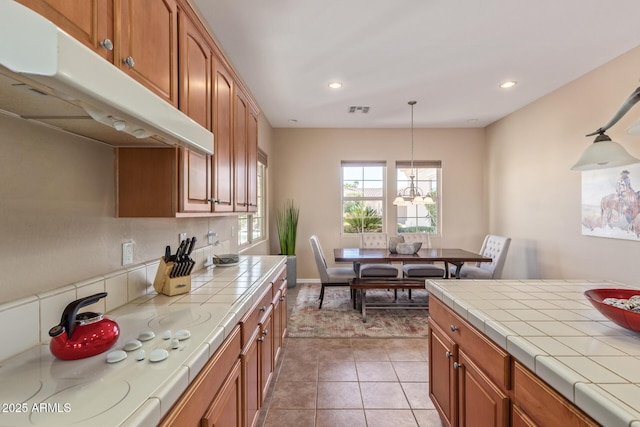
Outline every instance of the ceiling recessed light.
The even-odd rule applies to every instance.
[[[467,122],[470,123],[477,123],[479,120],[475,118],[471,118],[473,119],[468,119]]]
[[[342,87],[344,83],[336,81],[335,82],[331,82],[327,85],[331,88],[334,89],[338,89]]]
[[[510,88],[516,85],[518,83],[515,81],[506,81],[500,84],[500,88],[501,88],[505,89]]]
[[[299,121],[296,119],[288,119],[288,122],[291,123],[296,123]]]

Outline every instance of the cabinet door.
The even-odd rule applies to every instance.
[[[241,409],[242,399],[241,390],[242,392],[241,381],[241,363],[239,359],[234,366],[227,379],[214,400],[212,404],[208,409],[203,418],[201,424],[202,427],[242,427],[242,414]]]
[[[234,157],[234,211],[239,212],[246,212],[248,208],[247,187],[247,122],[248,104],[242,92],[236,91],[234,102],[234,119],[233,135]]]
[[[274,292],[276,292],[273,301],[273,339],[274,341],[273,346],[274,346],[273,350],[274,366],[276,365],[279,358],[282,344],[282,337],[281,333],[282,329],[282,299],[281,301],[282,294],[281,290],[274,286]]]
[[[457,411],[456,404],[456,375],[452,365],[457,356],[457,345],[441,331],[439,327],[429,319],[429,391],[430,397],[439,413],[441,417],[443,424],[450,427],[456,424]]]
[[[178,108],[178,52],[177,9],[176,0],[120,0],[120,10],[116,10],[116,22],[119,22],[119,31],[115,34],[120,37],[116,47],[115,63],[125,72],[162,98]]]
[[[113,62],[113,2],[109,0],[17,0],[22,4],[33,10],[48,19],[60,28],[110,62]],[[111,48],[108,47],[111,42]]]
[[[180,211],[183,212],[210,212],[211,208],[210,199],[210,182],[211,184],[210,171],[211,161],[210,156],[184,149],[181,149],[182,163],[181,177],[182,181],[181,190],[182,197]]]
[[[212,52],[200,24],[191,17],[186,7],[179,9],[179,30],[180,34],[179,41],[180,45],[179,54],[179,71],[180,79],[179,108],[192,119],[207,129],[211,131],[211,62]]]
[[[248,343],[241,353],[242,398],[243,425],[246,427],[252,427],[257,419],[258,412],[260,408],[261,389],[260,380],[260,365],[258,340],[260,332],[260,328],[256,327],[254,332],[250,338]]]
[[[261,387],[260,406],[264,400],[274,372],[274,341],[275,335],[273,332],[273,312],[271,305],[260,325],[261,337],[259,338],[260,354],[260,367]]]
[[[506,427],[509,422],[509,398],[494,384],[479,369],[469,358],[461,348],[458,353],[458,360],[454,367],[457,371],[458,385],[458,425],[466,427]]]
[[[257,180],[258,158],[258,129],[257,118],[253,113],[249,113],[247,120],[247,183],[247,208],[248,212],[256,212],[257,210],[258,191]]]
[[[230,74],[218,59],[214,57],[213,76],[214,95],[213,102],[213,132],[215,136],[214,141],[213,170],[213,197],[215,201],[213,207],[213,212],[232,212],[234,207],[233,200],[233,149],[232,140],[233,130],[234,86]]]

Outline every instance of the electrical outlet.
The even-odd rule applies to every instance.
[[[187,239],[187,233],[185,232],[183,232],[179,234],[179,243],[183,242],[182,241]]]
[[[231,237],[234,237],[235,235],[235,226],[231,226]]]
[[[133,262],[133,249],[134,243],[132,242],[127,242],[122,244],[122,264],[123,266],[132,264]]]
[[[217,233],[213,232],[214,231],[209,230],[207,234],[208,242],[209,245],[214,244],[215,239],[213,238],[217,237]]]

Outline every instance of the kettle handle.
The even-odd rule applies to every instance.
[[[53,330],[57,330],[56,335],[65,330],[67,331],[67,337],[70,339],[75,328],[76,318],[79,309],[97,302],[101,299],[107,296],[107,292],[102,292],[76,300],[68,304],[64,310],[61,319],[60,324],[54,327],[50,331],[50,336]],[[58,328],[58,326],[62,327],[63,329]]]

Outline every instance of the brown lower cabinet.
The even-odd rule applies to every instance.
[[[161,421],[160,426],[250,427],[254,426],[272,378],[283,337],[280,333],[286,334],[286,300],[279,299],[283,296],[282,285],[286,290],[286,266],[282,266],[269,280],[270,285],[264,290],[259,299],[248,311],[176,403]],[[280,330],[276,333],[274,321],[277,316]],[[276,308],[273,303],[276,299],[279,303]]]
[[[432,295],[430,299],[429,340],[429,395],[445,426],[476,426],[480,427],[503,426],[568,426],[575,427],[599,425],[569,401],[558,393],[493,342]]]

